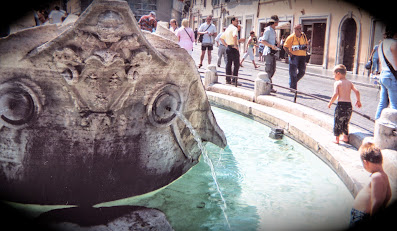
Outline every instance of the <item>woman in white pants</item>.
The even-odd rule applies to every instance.
[[[255,68],[258,68],[259,66],[255,64],[254,55],[254,47],[258,47],[257,43],[257,39],[254,31],[251,31],[250,34],[250,36],[247,43],[246,52],[243,57],[240,63],[240,66],[243,67],[242,62],[243,64],[244,59],[249,55],[252,62]]]

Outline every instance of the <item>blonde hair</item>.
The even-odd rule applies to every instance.
[[[346,67],[344,66],[346,65],[341,64],[339,64],[335,66],[333,70],[334,73],[339,73],[343,75],[346,75],[347,71]]]
[[[181,23],[183,27],[188,27],[189,25],[188,26],[189,22],[187,19],[183,19]]]

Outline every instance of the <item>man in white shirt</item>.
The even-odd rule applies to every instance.
[[[198,31],[198,35],[203,35],[202,46],[201,45],[202,51],[202,55],[201,53],[199,68],[202,66],[202,62],[204,58],[205,54],[205,52],[208,48],[208,64],[211,64],[211,52],[213,49],[214,38],[215,38],[217,34],[215,25],[213,24],[212,23],[212,15],[208,15],[206,19],[206,23],[204,23],[199,27]]]
[[[265,71],[268,75],[270,82],[272,82],[272,78],[276,70],[276,59],[275,54],[278,49],[276,45],[277,41],[276,42],[277,36],[275,30],[275,28],[278,24],[279,20],[277,15],[273,15],[269,21],[268,25],[265,29],[261,42],[261,43],[265,45],[264,52],[263,50],[263,54],[265,57]],[[273,85],[271,89],[272,94],[273,93],[277,91],[273,89]]]
[[[52,24],[60,23],[62,22],[62,18],[67,16],[66,12],[62,10],[57,6],[55,6],[55,10],[52,10],[49,15],[48,18],[49,18],[49,22]]]
[[[240,57],[238,45],[238,19],[234,17],[231,19],[231,23],[225,31],[220,38],[220,40],[224,46],[228,47],[226,51],[227,55],[226,74],[226,83],[229,84],[237,84],[238,86],[237,79],[238,73],[240,65]],[[237,76],[231,79],[229,75],[232,75],[232,64],[234,64],[233,72],[233,76]]]

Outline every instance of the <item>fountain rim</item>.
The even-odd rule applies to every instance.
[[[333,170],[342,181],[353,196],[355,197],[360,190],[368,183],[368,174],[363,168],[357,150],[350,149],[347,156],[341,146],[336,145],[334,146],[330,139],[328,140],[323,137],[313,135],[317,132],[325,131],[331,134],[332,130],[329,131],[319,125],[286,111],[274,107],[274,104],[281,104],[288,101],[270,96],[273,106],[269,106],[257,103],[238,97],[216,92],[213,87],[210,92],[207,89],[207,96],[211,105],[237,113],[252,119],[270,127],[278,126],[284,129],[284,134],[301,144],[311,151]],[[352,154],[355,159],[354,161],[351,160]],[[302,128],[311,128],[316,128],[305,130]],[[228,90],[235,91],[232,88]]]

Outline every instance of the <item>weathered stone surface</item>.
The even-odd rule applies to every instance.
[[[41,214],[37,220],[40,223],[54,230],[61,231],[109,231],[132,230],[141,230],[139,231],[151,230],[172,231],[173,229],[167,220],[164,213],[156,209],[134,206],[115,206],[117,207],[89,208],[71,208],[54,210]]]
[[[155,34],[163,37],[169,39],[167,40],[175,41],[173,42],[178,43],[179,41],[178,37],[176,36],[174,32],[170,31],[169,26],[170,25],[166,22],[158,22]]]
[[[141,194],[160,188],[175,180],[197,163],[200,152],[189,130],[182,121],[178,119],[174,111],[179,111],[191,122],[204,141],[209,141],[223,147],[227,144],[223,132],[218,126],[213,115],[197,69],[190,56],[174,42],[152,33],[145,33],[139,29],[127,2],[116,0],[96,0],[74,23],[70,23],[61,30],[53,26],[33,28],[0,40],[0,66],[0,170],[1,198],[24,203],[57,204],[93,204]],[[13,50],[6,50],[8,44],[13,44]]]
[[[391,149],[397,151],[397,110],[390,108],[386,108],[382,110],[382,112],[380,118],[375,122],[374,137],[375,144],[380,148],[383,149]]]

